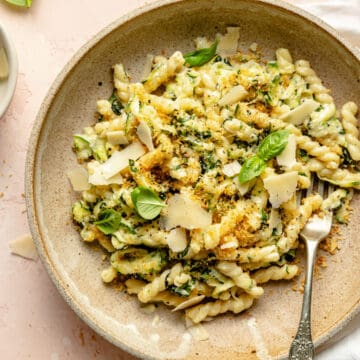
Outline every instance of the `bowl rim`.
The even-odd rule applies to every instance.
[[[53,82],[41,104],[33,125],[28,144],[25,168],[25,194],[28,220],[31,233],[41,260],[54,284],[64,299],[76,314],[93,330],[112,344],[134,356],[144,359],[156,359],[137,350],[125,344],[110,334],[98,324],[91,314],[86,312],[78,301],[73,297],[65,282],[61,277],[56,267],[50,259],[42,238],[42,232],[37,219],[37,203],[34,184],[35,166],[37,160],[39,143],[48,112],[58,92],[72,70],[91,49],[100,41],[121,26],[145,13],[164,7],[183,2],[190,2],[194,0],[158,0],[139,7],[111,22],[80,47],[62,69]],[[298,7],[282,0],[252,0],[256,3],[275,8],[287,12],[300,18],[305,22],[309,22],[320,30],[326,33],[331,37],[360,64],[360,49],[354,46],[333,28],[317,17]],[[341,330],[354,318],[360,313],[360,298],[352,309],[329,331],[320,336],[314,343],[316,349],[321,345],[326,346],[326,342]],[[286,360],[287,356],[282,356],[277,358]],[[249,3],[250,0],[242,0]]]
[[[9,66],[9,74],[8,78],[4,80],[7,84],[4,98],[0,102],[0,119],[4,115],[9,106],[15,92],[17,80],[18,72],[18,61],[17,54],[15,46],[10,37],[3,24],[0,22],[0,43],[4,47],[8,62]]]

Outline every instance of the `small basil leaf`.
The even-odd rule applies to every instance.
[[[188,53],[184,55],[185,63],[189,65],[190,67],[197,66],[201,66],[207,63],[208,62],[215,56],[218,43],[218,40],[215,40],[215,41],[210,48],[204,48],[194,51]]]
[[[131,227],[124,223],[122,217],[120,213],[113,209],[105,209],[100,212],[98,216],[99,220],[94,222],[97,226],[100,231],[107,235],[112,234],[119,230],[120,226],[124,228],[129,232],[135,235],[135,231]]]
[[[266,164],[264,160],[256,156],[253,156],[245,161],[241,168],[241,170],[238,176],[238,177],[240,184],[242,184],[258,176],[262,173],[266,166]]]
[[[285,148],[288,142],[288,137],[290,133],[288,130],[279,130],[272,133],[265,138],[260,145],[258,149],[257,156],[265,161],[267,161],[275,157],[280,154]]]
[[[164,203],[156,193],[149,189],[144,187],[137,187],[131,194],[131,198],[137,212],[141,217],[147,220],[151,220],[155,218],[160,214],[161,210],[165,205]]]

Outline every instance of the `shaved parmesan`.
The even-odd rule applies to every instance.
[[[108,179],[104,177],[102,164],[101,164],[97,161],[92,161],[87,164],[89,173],[88,182],[93,185],[100,185],[98,186],[106,185],[117,184],[121,184],[123,183],[123,179],[121,175],[117,174]]]
[[[290,134],[288,138],[288,142],[285,148],[281,154],[277,156],[276,161],[277,159],[277,163],[281,166],[284,166],[289,168],[296,164],[296,136],[292,134]]]
[[[238,43],[240,35],[240,29],[237,27],[228,27],[227,29],[227,33],[224,35],[220,35],[218,36],[219,42],[217,48],[217,52],[221,57],[225,57],[233,55],[236,53],[238,47]]]
[[[88,181],[88,173],[85,168],[81,167],[77,167],[77,168],[71,170],[67,172],[67,176],[69,179],[74,191],[80,191],[89,190],[91,186],[89,182]]]
[[[292,197],[296,190],[298,178],[298,174],[297,170],[292,172],[286,173],[279,175],[273,175],[268,177],[263,180],[265,189],[269,192],[269,199],[271,203],[273,208],[277,208],[283,203],[287,201]]]
[[[9,246],[12,253],[28,259],[37,260],[38,256],[35,245],[34,244],[31,235],[27,234],[22,236],[21,236],[11,241],[10,240]]]
[[[221,106],[231,105],[235,103],[244,99],[248,94],[248,93],[242,85],[237,85],[233,87],[219,100],[218,105]]]
[[[5,51],[3,47],[0,47],[0,81],[1,79],[5,79],[8,77],[9,73],[9,69],[7,57]]]
[[[223,166],[223,171],[224,175],[229,176],[227,177],[232,177],[240,173],[241,167],[240,163],[236,160],[232,162]]]
[[[137,132],[136,130],[137,135],[143,144],[146,145],[149,151],[153,151],[154,149],[154,147],[152,137],[151,130],[147,123],[144,121],[140,121],[139,125],[137,128]]]
[[[239,193],[243,196],[251,189],[255,182],[255,179],[249,181],[245,183],[241,184],[240,183],[238,179],[238,177],[234,177],[233,180],[234,183],[239,191]]]
[[[287,113],[280,115],[280,119],[293,124],[295,125],[299,125],[303,123],[306,118],[315,110],[319,107],[319,103],[318,103],[313,100],[309,99],[307,100],[306,100],[300,105],[294,109]]]
[[[105,178],[108,179],[112,177],[119,172],[124,169],[129,165],[129,159],[136,160],[144,154],[146,153],[142,145],[137,141],[136,141],[120,151],[115,151],[109,159],[102,164],[102,173]]]
[[[225,249],[234,248],[238,248],[239,244],[237,242],[233,241],[230,241],[225,243],[221,245],[220,244],[220,249]]]
[[[187,242],[186,233],[184,229],[178,228],[174,228],[176,229],[171,230],[169,234],[166,239],[168,245],[170,249],[174,252],[180,252],[184,250],[187,246]]]
[[[205,295],[200,295],[192,297],[190,299],[186,300],[174,308],[172,311],[173,312],[180,310],[193,306],[201,302],[205,297]]]
[[[111,131],[107,132],[107,139],[110,144],[115,145],[126,145],[129,143],[124,131],[119,130],[117,131]]]
[[[166,230],[169,230],[178,226],[180,226],[186,229],[190,229],[203,228],[211,224],[212,220],[211,214],[204,210],[199,203],[193,200],[185,193],[176,194],[171,197],[168,202],[167,207],[164,212],[165,212],[165,216],[162,218],[162,222]]]

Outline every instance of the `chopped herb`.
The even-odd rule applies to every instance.
[[[196,135],[201,139],[207,139],[211,137],[211,135],[212,135],[210,130],[205,130],[207,131],[196,131]]]
[[[236,118],[239,108],[239,104],[236,104],[236,106],[234,111],[234,115]]]
[[[316,110],[315,108],[315,112],[319,112],[324,109],[323,105],[320,105]]]
[[[267,222],[268,218],[268,216],[264,209],[261,209],[261,223],[263,224]]]
[[[195,286],[195,280],[191,279],[186,283],[180,286],[171,285],[169,288],[170,291],[174,293],[183,297],[188,297]]]
[[[308,155],[306,151],[302,149],[300,149],[299,152],[300,157],[303,158],[304,161],[307,161],[308,157]]]
[[[119,115],[121,114],[121,110],[123,109],[123,106],[117,96],[116,89],[114,89],[114,90],[108,101],[111,103],[111,107],[114,114]]]
[[[272,85],[276,86],[277,85],[280,83],[280,79],[281,79],[280,75],[276,75],[272,80]]]
[[[221,165],[221,161],[219,160],[215,160],[213,156],[213,153],[209,152],[207,152],[202,155],[200,159],[200,164],[202,171],[202,173],[206,173],[208,171],[220,166]]]
[[[189,72],[187,72],[186,75],[192,79],[196,79],[197,77],[198,76]]]
[[[343,160],[343,165],[347,166],[351,166],[356,164],[353,159],[352,159],[350,154],[347,148],[343,147],[342,148],[342,153],[341,157]]]
[[[289,250],[286,254],[285,252],[284,256],[286,261],[290,262],[294,260],[296,255],[296,250],[294,249]]]
[[[129,159],[129,165],[130,171],[134,173],[137,172],[138,172],[138,168],[136,167],[135,166],[135,161],[133,159]]]
[[[278,65],[276,61],[270,61],[267,63],[268,67],[276,69],[278,69]]]

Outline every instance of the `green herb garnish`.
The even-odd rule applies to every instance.
[[[28,8],[32,5],[32,0],[5,0],[9,3],[13,5],[25,7],[29,7]]]
[[[241,184],[246,182],[258,176],[262,173],[266,166],[266,161],[270,160],[280,154],[285,148],[288,142],[288,137],[290,133],[288,130],[279,130],[268,135],[262,142],[259,147],[256,155],[246,160],[242,166],[241,170],[238,176],[239,181]]]
[[[105,209],[100,211],[98,218],[100,220],[98,220],[94,222],[100,231],[107,235],[112,234],[119,230],[122,226],[124,228],[131,233],[135,234],[135,230],[130,227],[126,224],[123,221],[122,215],[120,213],[113,209]]]
[[[137,187],[132,191],[131,196],[132,201],[138,214],[143,218],[147,220],[151,220],[155,218],[160,214],[161,210],[165,205],[159,196],[153,191],[147,188],[143,187]]]
[[[210,48],[204,48],[194,51],[188,53],[184,55],[185,63],[189,65],[191,67],[197,66],[201,66],[207,63],[208,62],[215,56],[218,43],[218,40],[215,40],[215,41]]]
[[[262,159],[257,156],[253,156],[245,161],[241,168],[241,170],[238,176],[238,177],[240,184],[242,184],[258,176],[262,173],[266,166],[266,162]]]
[[[280,130],[270,134],[263,140],[258,149],[257,156],[265,161],[267,161],[273,158],[282,153],[286,146],[288,142],[288,137],[290,133],[288,130]]]

